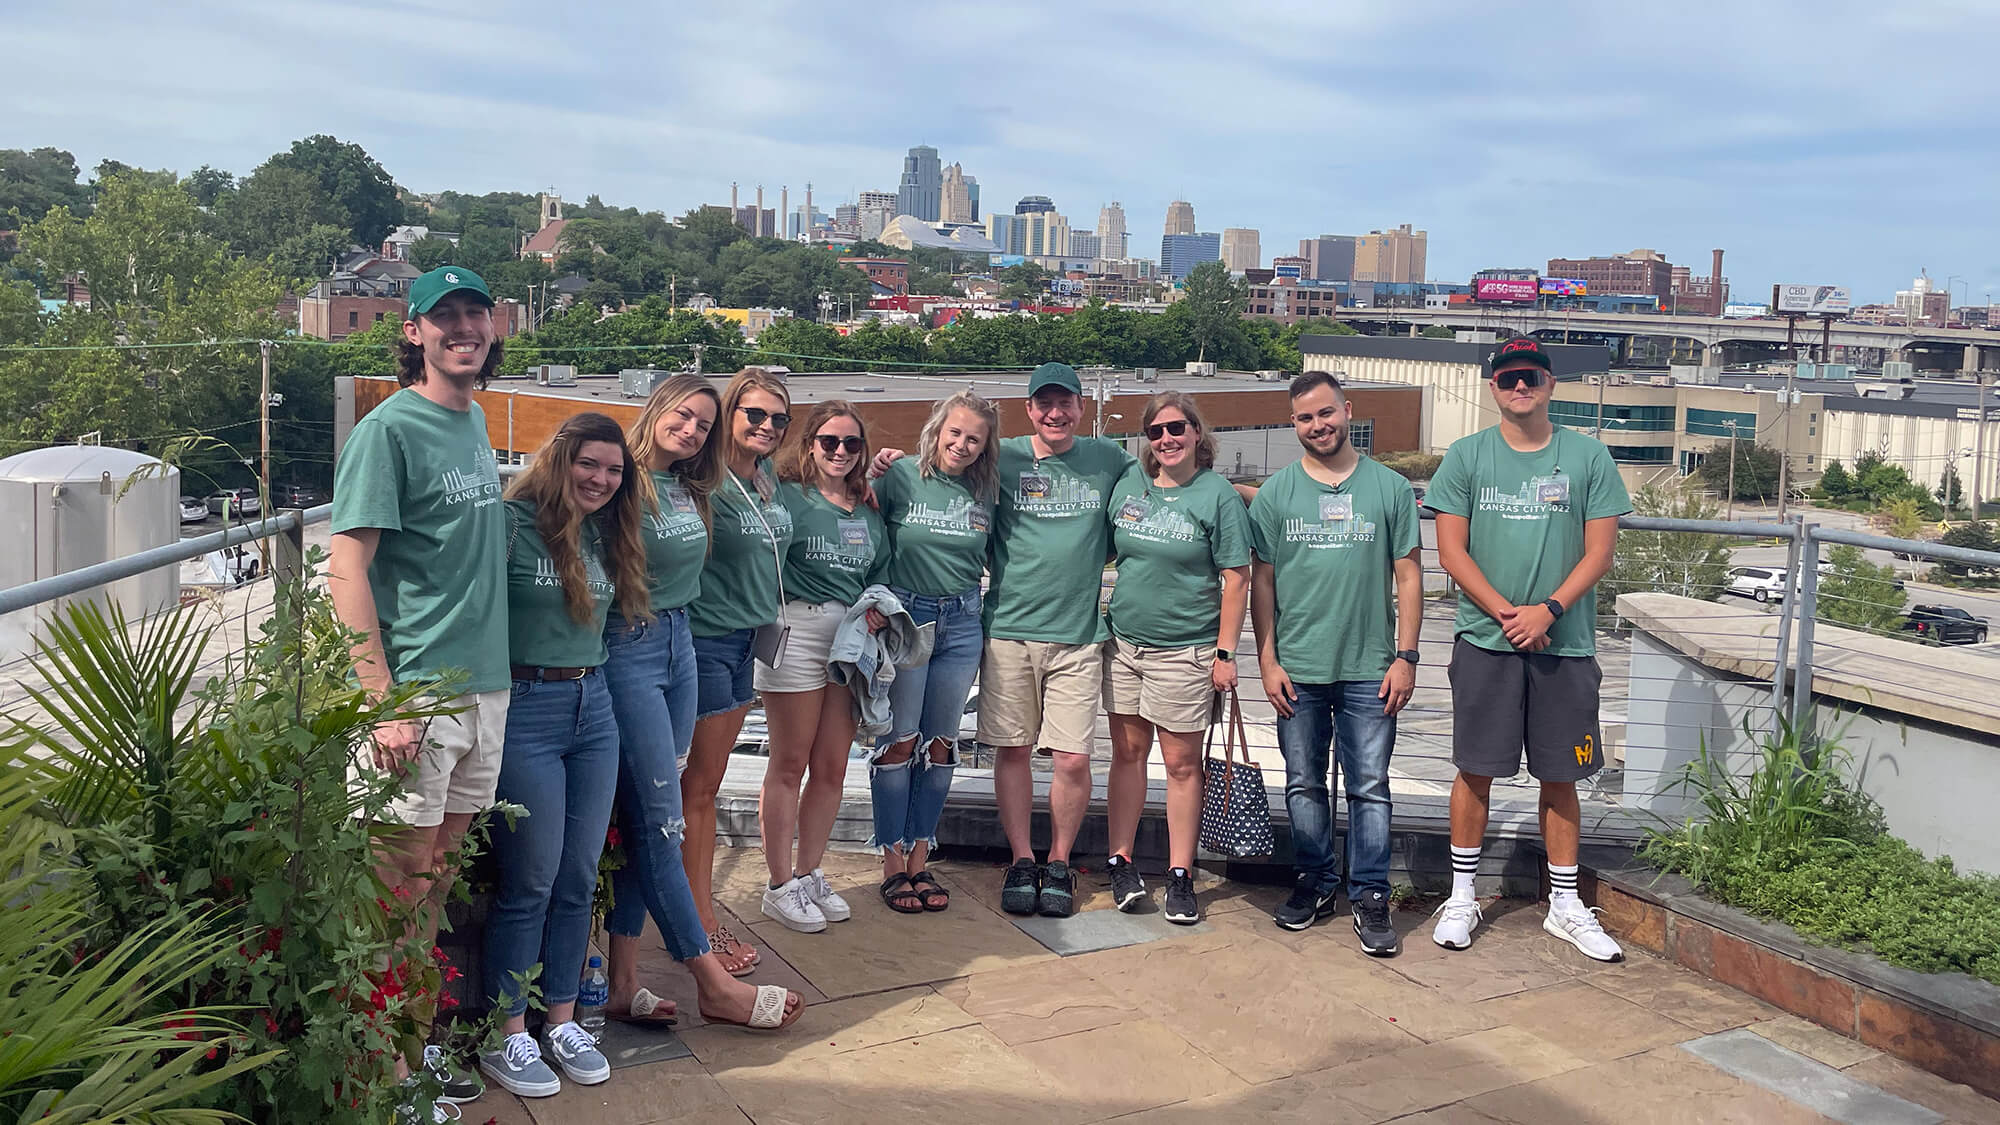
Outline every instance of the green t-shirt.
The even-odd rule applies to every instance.
[[[507,632],[502,491],[484,415],[476,402],[464,413],[440,406],[410,388],[395,393],[356,423],[341,451],[336,473],[331,531],[380,530],[379,544],[368,572],[386,657],[396,683],[439,678],[455,670],[469,674],[463,692],[499,691],[510,685],[505,649]]]
[[[686,607],[696,599],[708,548],[708,532],[692,494],[673,473],[655,470],[651,473],[659,507],[645,518],[642,533],[649,571],[650,609],[656,613]]]
[[[779,579],[776,556],[784,555],[792,539],[792,516],[774,489],[770,501],[758,500],[757,484],[728,472],[712,497],[712,547],[700,580],[699,594],[689,606],[691,632],[696,636],[713,637],[768,624],[778,619]],[[759,461],[756,474],[771,479],[768,461]]]
[[[991,581],[982,616],[987,636],[1068,644],[1100,643],[1107,636],[1099,604],[1104,565],[1108,560],[1109,528],[1106,513],[1109,497],[1120,478],[1138,463],[1120,444],[1100,438],[1078,437],[1068,451],[1048,458],[1036,459],[1030,435],[1004,439],[997,448],[1000,489],[991,542]]]
[[[916,457],[906,457],[893,464],[874,486],[892,549],[883,580],[890,586],[933,597],[950,597],[976,588],[985,569],[993,507],[975,498],[962,478],[936,472],[924,477]]]
[[[602,666],[609,654],[603,632],[616,589],[605,571],[600,530],[596,518],[585,518],[580,535],[586,578],[593,600],[593,615],[581,624],[570,615],[560,574],[535,523],[535,509],[529,501],[515,499],[505,502],[511,540],[507,548],[508,652],[513,664],[565,668]]]
[[[850,512],[838,508],[817,488],[786,481],[780,488],[780,499],[793,517],[794,534],[786,556],[785,597],[810,603],[831,602],[851,606],[858,601],[863,590],[876,579],[888,557],[888,539],[881,515],[863,503]]]
[[[1123,640],[1146,647],[1174,648],[1216,643],[1221,617],[1220,571],[1250,564],[1250,541],[1244,504],[1231,483],[1210,469],[1198,472],[1185,486],[1165,487],[1150,482],[1139,469],[1125,475],[1113,489],[1109,510],[1111,544],[1116,554],[1118,575],[1106,615],[1110,632]]]
[[[1469,555],[1498,593],[1516,606],[1533,605],[1550,598],[1584,556],[1584,522],[1631,513],[1632,503],[1607,448],[1595,439],[1558,425],[1547,447],[1527,454],[1509,447],[1496,425],[1453,442],[1433,479],[1424,503],[1435,511],[1469,519]],[[1594,587],[1554,624],[1546,653],[1567,656],[1594,656],[1596,617]],[[1454,631],[1479,647],[1498,652],[1514,651],[1498,623],[1461,592]]]
[[[1278,662],[1292,679],[1308,684],[1379,680],[1386,674],[1395,653],[1394,562],[1419,547],[1420,519],[1411,485],[1406,479],[1364,455],[1345,481],[1333,487],[1314,479],[1298,461],[1274,473],[1260,488],[1248,511],[1257,558],[1272,565],[1276,599],[1275,645]]]

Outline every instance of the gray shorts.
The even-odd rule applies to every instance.
[[[1604,764],[1598,716],[1601,674],[1596,658],[1485,650],[1460,637],[1455,640],[1449,672],[1453,706],[1453,761],[1458,770],[1478,777],[1511,777],[1519,772],[1524,746],[1530,774],[1543,782],[1574,782],[1595,774]]]

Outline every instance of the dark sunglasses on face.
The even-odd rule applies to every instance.
[[[772,413],[761,408],[747,407],[737,407],[744,414],[752,429],[768,422],[777,430],[782,432],[788,427],[792,419],[790,414],[782,412]]]
[[[838,450],[844,449],[847,453],[857,455],[863,451],[865,442],[859,436],[840,436],[821,434],[815,439],[823,454],[832,455]]]
[[[1545,373],[1535,369],[1523,369],[1500,372],[1493,377],[1494,384],[1502,391],[1511,391],[1520,386],[1535,388],[1541,386],[1547,377]]]
[[[1176,420],[1148,425],[1145,429],[1148,440],[1157,441],[1167,434],[1177,437],[1181,437],[1186,433],[1190,424],[1184,420]]]

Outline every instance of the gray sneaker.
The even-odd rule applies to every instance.
[[[611,1069],[606,1058],[599,1049],[593,1036],[578,1023],[573,1020],[546,1028],[544,1034],[548,1049],[565,1076],[580,1085],[600,1084],[609,1078]]]
[[[500,1050],[479,1054],[479,1068],[486,1076],[506,1090],[523,1097],[549,1097],[561,1092],[561,1081],[543,1059],[541,1049],[531,1034],[520,1032],[508,1036]]]

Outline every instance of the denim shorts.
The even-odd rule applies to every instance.
[[[713,637],[693,637],[697,676],[697,719],[730,712],[746,707],[753,700],[754,629],[741,629]]]

